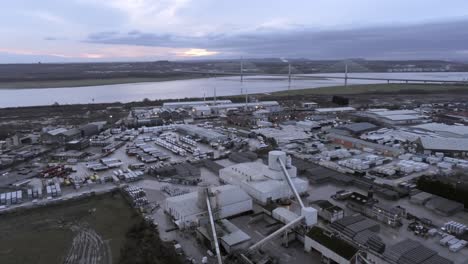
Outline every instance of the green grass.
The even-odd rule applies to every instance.
[[[0,82],[0,89],[21,89],[44,88],[52,88],[75,87],[105,85],[122,84],[133,83],[156,82],[178,80],[192,79],[196,77],[190,76],[180,76],[176,77],[166,77],[144,78],[130,77],[132,78],[120,78],[98,79],[67,80],[60,80],[38,81],[32,81],[10,82]]]
[[[54,263],[62,263],[70,248],[74,235],[70,228],[71,225],[84,224],[95,230],[102,238],[109,241],[113,262],[116,263],[120,257],[120,250],[125,244],[127,231],[141,219],[124,199],[120,193],[115,193],[86,198],[82,200],[71,201],[39,208],[29,209],[0,216],[0,264],[27,263],[45,264]]]
[[[445,92],[468,91],[468,86],[443,85],[429,84],[369,84],[367,85],[351,85],[347,87],[341,86],[337,86],[316,88],[312,88],[296,90],[274,92],[270,95],[276,96],[299,95],[337,95],[360,94],[396,93],[400,92],[407,93],[426,93]]]

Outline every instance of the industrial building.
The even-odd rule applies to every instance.
[[[81,138],[81,132],[80,130],[75,128],[73,129],[57,128],[58,129],[51,130],[46,132],[42,134],[41,139],[42,137],[42,142],[46,144],[64,144],[67,142],[75,140]]]
[[[422,151],[426,154],[431,154],[436,152],[440,152],[452,156],[468,156],[468,138],[451,138],[437,137],[433,137],[423,136],[425,137],[420,137],[420,139],[416,141],[420,147]]]
[[[410,202],[418,205],[425,206],[430,209],[441,215],[446,216],[450,216],[464,210],[464,204],[454,201],[435,195],[425,192],[420,192],[410,197]]]
[[[207,217],[207,211],[205,199],[207,191],[210,195],[209,197],[213,206],[214,213],[217,219],[221,219],[247,212],[252,210],[252,198],[243,190],[237,186],[233,185],[225,185],[217,187],[209,187],[207,184],[201,183],[197,192],[193,192],[182,195],[167,198],[164,203],[164,210],[171,216],[175,223],[180,228],[184,228],[192,226],[197,226],[200,218]]]
[[[423,123],[431,121],[428,116],[422,115],[418,112],[414,110],[399,110],[377,109],[371,109],[367,111],[360,114],[364,116],[371,118],[379,122],[390,125],[399,125],[418,124]]]
[[[213,114],[219,114],[227,112],[228,110],[235,109],[239,109],[246,108],[252,110],[260,109],[264,109],[268,110],[272,112],[280,111],[281,107],[277,101],[258,101],[260,102],[238,103],[233,103],[219,104],[211,106],[210,107]]]
[[[92,136],[98,134],[103,128],[106,123],[105,121],[101,122],[95,122],[84,125],[80,127],[79,126],[79,130],[81,131],[81,136],[86,137]]]
[[[400,207],[392,207],[377,203],[373,205],[370,214],[373,218],[390,226],[395,227],[401,226],[403,217],[406,216],[406,210]]]
[[[402,224],[402,220],[406,215],[406,210],[400,207],[394,207],[388,206],[378,203],[376,199],[373,198],[373,191],[370,190],[367,196],[356,192],[353,192],[348,198],[347,207],[368,217],[379,221],[393,227],[397,227]]]
[[[307,120],[305,121],[300,121],[296,123],[296,126],[305,130],[306,131],[312,131],[313,129],[317,129],[321,128],[321,126],[319,122]]]
[[[449,125],[441,123],[429,123],[425,124],[422,124],[411,127],[417,130],[419,130],[436,133],[441,136],[445,137],[454,138],[468,138],[468,126],[458,125]]]
[[[376,252],[383,253],[385,250],[386,245],[385,245],[377,234],[380,230],[380,225],[374,221],[362,215],[355,215],[351,216],[347,216],[341,219],[336,221],[330,225],[331,230],[333,230],[337,232],[341,235],[346,237],[350,240],[359,245],[365,246],[372,250]]]
[[[465,206],[461,203],[454,201],[438,196],[434,195],[431,199],[426,202],[425,206],[430,209],[439,214],[445,216],[450,216],[462,211],[463,211],[464,207]]]
[[[326,263],[350,264],[355,262],[359,249],[353,245],[347,242],[339,237],[334,235],[319,227],[315,226],[305,235],[304,241],[304,250],[307,252],[314,250],[318,252],[322,255],[322,258],[331,261]]]
[[[302,108],[309,109],[316,109],[318,107],[318,103],[314,102],[304,102],[301,104]]]
[[[333,129],[334,132],[346,135],[359,135],[366,132],[372,131],[377,129],[379,128],[375,125],[367,122],[361,122],[357,123],[353,123],[340,126]]]
[[[204,141],[209,143],[226,141],[227,137],[227,136],[213,130],[193,125],[182,124],[184,125],[178,125],[176,129],[177,129],[178,132],[198,138],[199,138]]]
[[[74,140],[70,141],[65,144],[65,149],[68,150],[75,150],[80,151],[90,146],[90,141],[86,139],[82,139],[80,140]]]
[[[380,152],[384,155],[389,156],[397,157],[405,152],[403,149],[379,144],[359,139],[349,136],[336,134],[334,133],[329,133],[326,137],[334,143],[337,144],[342,145],[347,148],[351,148],[364,149],[364,148],[371,149],[375,151]]]
[[[60,161],[74,160],[77,161],[82,160],[88,155],[84,152],[83,152],[75,150],[67,150],[69,151],[59,152],[51,155],[51,158],[55,160]]]
[[[328,222],[332,223],[344,217],[344,211],[341,207],[337,206],[326,200],[317,200],[319,201],[314,201],[309,204],[318,211],[318,216]]]
[[[203,105],[201,106],[195,106],[192,110],[193,115],[196,117],[204,117],[211,116],[211,108],[208,106]]]
[[[453,264],[453,262],[437,254],[437,252],[424,246],[419,242],[410,239],[406,239],[388,248],[383,255],[385,260],[390,263],[395,264]]]
[[[233,102],[230,100],[205,100],[203,101],[195,101],[175,102],[169,102],[163,103],[163,108],[174,109],[181,108],[190,109],[196,106],[214,105],[219,104],[229,104]]]
[[[221,219],[216,225],[216,232],[222,247],[226,253],[231,254],[237,251],[245,249],[251,242],[251,237],[244,232],[227,219]],[[210,230],[209,230],[208,226],[203,225],[197,228],[197,236],[200,240],[209,243],[208,248],[215,248],[214,244],[213,237]]]
[[[308,181],[301,179],[297,177],[297,171],[296,167],[292,166],[285,153],[281,151],[270,151],[269,156],[268,165],[257,162],[242,163],[227,167],[219,171],[220,177],[223,182],[239,186],[244,190],[258,202],[261,204],[266,204],[281,199],[289,198],[293,196],[287,180],[278,161],[279,158],[284,163],[287,170],[295,187],[299,193],[306,193],[308,186]]]
[[[267,138],[271,138],[275,140],[279,144],[286,144],[292,141],[301,140],[305,140],[310,138],[310,135],[306,133],[304,128],[299,126],[291,125],[281,125],[277,128],[264,128],[253,130],[256,134],[261,135]]]
[[[343,113],[352,112],[356,111],[356,109],[352,107],[335,107],[333,108],[316,108],[315,111],[316,112],[320,114],[330,114]]]
[[[433,198],[433,195],[429,193],[425,192],[420,192],[416,194],[411,196],[410,198],[410,202],[414,204],[421,205],[423,205],[432,198]]]

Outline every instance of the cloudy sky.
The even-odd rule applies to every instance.
[[[363,58],[374,59],[435,59],[468,60],[468,1],[464,0],[16,0],[2,2],[0,13],[0,63],[25,62],[118,61],[143,61],[165,59],[175,60],[196,59],[279,57],[321,59]]]

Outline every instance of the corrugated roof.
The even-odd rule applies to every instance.
[[[352,259],[358,251],[358,249],[352,245],[338,237],[330,236],[326,234],[325,230],[319,227],[315,226],[307,233],[308,237],[316,241],[344,258],[348,260]]]
[[[63,135],[68,136],[72,136],[78,134],[82,133],[81,132],[79,129],[75,128],[68,130],[62,133]]]
[[[374,124],[366,122],[361,122],[357,123],[353,123],[342,126],[340,127],[348,130],[349,130],[353,132],[360,132],[369,130],[377,128]]]
[[[56,128],[58,129],[51,130],[46,133],[52,135],[54,136],[62,133],[67,131],[67,129],[65,128]]]
[[[404,254],[410,251],[415,248],[419,247],[421,244],[418,242],[410,239],[406,239],[392,246],[385,251],[384,256],[385,257],[393,261],[393,262],[397,262]]]
[[[446,138],[426,137],[421,137],[420,139],[422,147],[425,149],[432,150],[438,150],[459,151],[468,151],[468,138]]]
[[[401,256],[397,263],[402,264],[418,264],[428,259],[437,254],[435,251],[428,248],[422,245],[419,246],[408,251]]]
[[[468,126],[464,126],[448,125],[440,123],[426,123],[428,124],[423,124],[415,126],[412,127],[414,128],[421,129],[434,132],[444,132],[454,134],[461,137],[468,137]]]
[[[421,263],[419,264],[453,264],[454,262],[450,260],[440,256],[441,255],[435,255],[427,259]]]
[[[247,105],[249,107],[256,107],[275,106],[279,106],[279,103],[276,101],[262,101],[258,102],[253,102],[245,104],[246,103],[235,103],[221,104],[215,105],[210,108],[215,109],[235,108],[239,108],[244,107]]]
[[[250,196],[243,190],[239,187],[234,185],[221,185],[223,186],[214,187],[211,189],[213,193],[216,193],[217,197],[218,206],[221,207],[238,203],[247,200],[251,200]],[[198,192],[192,192],[186,194],[167,198],[166,201],[172,207],[177,208],[177,210],[184,213],[184,215],[191,215],[196,214],[201,212],[201,209],[198,207],[197,202]]]
[[[208,100],[204,101],[195,101],[177,102],[169,102],[163,103],[163,107],[175,107],[190,106],[199,105],[212,104],[216,101],[212,100]],[[216,103],[224,104],[233,102],[230,100],[217,100]]]
[[[405,114],[403,115],[395,115],[381,116],[384,118],[394,121],[402,121],[406,120],[421,119],[425,118],[425,116],[414,114],[416,115],[410,114]]]
[[[384,116],[402,115],[411,115],[418,114],[418,112],[413,110],[386,110],[382,111],[371,111],[377,115]]]
[[[320,113],[335,112],[342,112],[351,111],[355,111],[356,109],[352,107],[336,107],[334,108],[319,108],[315,109],[315,111]]]
[[[243,190],[239,187],[234,185],[224,185],[212,188],[212,192],[218,193],[217,194],[217,200],[220,206],[224,206],[234,204],[240,202],[240,201],[251,200],[250,196]]]
[[[450,214],[461,208],[463,208],[463,204],[458,202],[454,201],[438,196],[434,196],[434,198],[430,199],[426,204],[427,207],[443,212],[447,214]]]
[[[381,150],[389,151],[393,153],[398,153],[400,154],[404,153],[404,149],[396,148],[384,145],[378,144],[371,142],[348,136],[330,133],[326,136],[329,140],[330,138],[335,139],[339,139],[351,142],[355,144],[361,144],[373,149],[383,151]]]

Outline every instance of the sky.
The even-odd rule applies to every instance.
[[[425,59],[468,60],[468,1],[463,0],[220,0],[17,0],[2,2],[0,13],[0,63],[128,61],[253,58],[294,58],[327,59],[362,58],[371,59]]]

